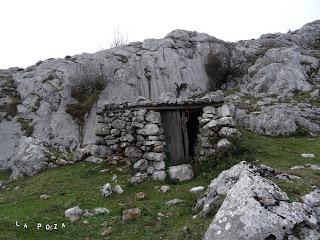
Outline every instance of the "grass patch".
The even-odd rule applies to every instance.
[[[46,146],[46,151],[44,153],[47,159],[49,159],[53,161],[58,160],[56,159],[61,159],[65,160],[70,161],[73,159],[73,153],[72,153],[69,151],[61,151],[58,149],[51,146]]]
[[[237,107],[243,109],[248,110],[250,112],[256,112],[260,111],[260,108],[255,105],[261,98],[255,97],[251,95],[247,95],[242,97],[241,96],[241,100],[237,105]]]
[[[71,115],[78,125],[83,126],[84,124],[84,120],[85,114],[89,112],[92,108],[95,103],[96,103],[98,99],[98,95],[89,95],[85,92],[79,92],[81,93],[77,93],[77,95],[73,95],[78,101],[78,103],[66,105],[66,112]]]
[[[293,97],[288,99],[288,102],[293,101],[295,101],[299,103],[308,103],[314,106],[319,107],[320,107],[320,98],[313,98],[310,96],[310,92],[300,92],[296,94]]]
[[[287,173],[301,177],[301,179],[293,181],[281,180],[273,178],[272,180],[284,191],[287,192],[288,196],[291,201],[301,201],[301,197],[308,192],[312,190],[311,186],[315,186],[320,187],[320,171],[314,170],[307,167],[299,170],[290,170],[291,167],[299,165],[303,166],[306,164],[320,164],[320,137],[272,137],[258,136],[251,132],[242,129],[241,131],[243,136],[243,144],[247,150],[244,156],[256,161],[260,164],[264,164]],[[301,153],[311,153],[315,154],[315,158],[305,159],[301,157]]]
[[[97,101],[100,93],[106,86],[107,79],[105,75],[101,69],[101,65],[88,62],[81,64],[77,65],[76,71],[70,76],[71,88],[71,96],[78,101],[73,104],[68,104],[66,107],[66,112],[72,116],[72,117],[81,128],[84,124],[84,120],[85,114],[89,112]]]
[[[270,179],[280,187],[282,191],[286,192],[289,198],[290,202],[293,202],[302,201],[302,197],[309,192],[313,190],[312,189],[309,184],[305,182],[302,180],[297,180],[293,181],[283,180],[275,178]]]
[[[240,89],[237,87],[233,88],[231,88],[224,91],[225,95],[227,96],[232,95],[238,92],[240,92]]]
[[[171,190],[165,194],[159,192],[156,188],[164,184],[160,182],[146,182],[136,186],[127,183],[131,173],[128,168],[121,172],[117,171],[116,167],[107,165],[97,166],[91,163],[82,162],[74,165],[46,171],[33,177],[28,177],[8,184],[10,190],[1,190],[0,195],[0,210],[1,214],[0,229],[2,239],[83,239],[87,238],[94,239],[101,239],[100,233],[108,227],[112,227],[111,239],[201,239],[212,218],[201,218],[193,220],[192,216],[196,213],[192,212],[198,196],[189,193],[189,188],[200,185],[207,185],[214,175],[198,178],[192,181],[171,186]],[[65,209],[78,205],[83,209],[92,209],[96,207],[105,207],[111,210],[110,215],[105,215],[83,218],[79,221],[74,223],[69,222],[64,216]],[[105,198],[100,195],[99,188],[106,183],[111,181],[113,174],[117,174],[119,183],[125,191],[123,195],[113,195],[109,198]],[[121,221],[122,211],[129,207],[139,207],[142,211],[142,216],[135,221],[127,222]],[[48,223],[66,223],[66,228],[50,231],[42,229],[37,231],[35,227],[37,222]],[[174,198],[183,199],[183,203],[172,206],[167,206],[163,203]],[[15,221],[26,222],[31,226],[27,229],[15,227]],[[146,192],[146,200],[135,200],[135,194],[141,191]],[[45,200],[40,200],[39,196],[44,193],[49,194],[51,199]],[[110,172],[106,174],[100,174],[99,169],[109,168]],[[188,226],[190,232],[184,234],[181,230],[184,226]],[[157,213],[163,213],[166,217],[159,217]],[[89,224],[82,224],[84,219],[88,220]],[[19,189],[15,190],[18,185]]]
[[[131,171],[127,166],[120,172],[117,167],[105,164],[99,165],[83,162],[45,171],[33,177],[27,177],[8,184],[9,190],[0,190],[0,225],[1,239],[102,239],[100,233],[108,227],[112,227],[111,239],[202,239],[203,236],[220,204],[218,204],[215,210],[209,218],[203,218],[191,219],[195,213],[193,209],[199,196],[188,193],[191,187],[202,185],[206,186],[223,170],[227,169],[242,160],[257,161],[261,163],[294,175],[300,176],[301,180],[288,181],[273,179],[288,195],[291,201],[297,201],[307,192],[311,190],[310,185],[320,186],[320,175],[319,171],[309,169],[289,170],[293,165],[320,164],[320,137],[315,138],[301,137],[272,137],[258,136],[248,131],[241,129],[243,137],[238,154],[233,155],[233,157],[219,161],[211,161],[210,170],[197,175],[192,181],[181,183],[166,183],[171,186],[171,190],[164,194],[158,192],[159,187],[165,183],[160,182],[145,182],[136,186],[129,183]],[[71,223],[64,216],[65,209],[78,205],[83,209],[92,209],[96,207],[105,207],[111,210],[111,214],[84,218],[77,222]],[[124,189],[124,195],[113,195],[109,198],[105,198],[100,195],[100,187],[111,180],[115,173],[118,177],[118,182]],[[142,215],[136,220],[124,223],[121,218],[123,210],[130,207],[139,207],[142,211]],[[45,224],[66,223],[66,228],[51,231],[47,231],[43,228],[37,231],[34,225],[39,222]],[[174,198],[181,198],[185,202],[172,206],[167,206],[163,203]],[[135,194],[141,191],[145,192],[147,198],[143,200],[135,200]],[[314,153],[316,157],[312,159],[304,159],[299,155],[302,153]],[[27,229],[15,227],[15,221],[22,223],[27,222],[30,227]],[[51,199],[45,200],[40,200],[39,196],[44,193],[49,194]],[[8,179],[8,173],[0,171],[0,179]],[[51,149],[52,154],[59,158],[60,153],[55,149]],[[101,174],[100,170],[106,168],[110,169],[107,174]],[[166,217],[159,217],[157,213],[162,213]],[[183,226],[187,226],[187,231],[182,231]],[[88,224],[84,224],[82,220],[88,220]]]
[[[242,137],[243,135],[242,143],[245,147],[247,151],[246,156],[259,162],[275,168],[281,170],[289,170],[292,166],[308,164],[320,164],[320,137],[273,137],[259,136],[247,130],[241,129]],[[314,153],[316,157],[311,159],[305,159],[301,157],[301,153]]]
[[[8,181],[10,179],[9,175],[10,177],[10,172],[8,170],[4,170],[0,169],[0,180],[4,181]]]

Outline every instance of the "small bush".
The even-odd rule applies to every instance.
[[[11,118],[16,116],[17,114],[17,105],[21,103],[21,98],[16,88],[17,88],[12,77],[9,75],[5,76],[0,76],[0,85],[1,83],[0,92],[0,96],[3,97],[8,97],[9,101],[0,106],[0,111],[6,113],[5,118],[7,119],[11,119]]]
[[[105,76],[102,71],[102,65],[95,63],[81,63],[70,78],[71,86],[71,96],[79,102],[72,104],[68,104],[66,107],[66,112],[70,114],[77,123],[82,126],[84,124],[84,120],[85,114],[89,112],[94,104],[96,103],[99,97],[100,92],[105,88],[107,80]]]
[[[230,75],[231,71],[230,64],[230,56],[227,55],[225,56],[222,54],[215,53],[211,50],[207,58],[207,62],[205,65],[205,70],[207,74],[210,79],[209,86],[209,91],[213,91],[216,90],[221,89],[222,85],[226,83],[229,75]],[[225,64],[224,62],[225,59]]]
[[[224,150],[217,150],[214,156],[208,158],[204,160],[200,161],[196,158],[193,159],[193,167],[195,175],[198,176],[204,174],[215,172],[220,173],[220,172],[229,168],[237,164],[242,161],[254,162],[254,160],[247,155],[252,151],[246,147],[241,139],[232,141],[232,148],[227,149],[223,151]]]
[[[25,136],[30,137],[33,133],[34,129],[32,123],[31,125],[31,120],[20,118],[18,118],[17,121],[21,126],[21,130]]]

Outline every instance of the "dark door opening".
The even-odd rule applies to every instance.
[[[198,128],[199,122],[198,117],[200,114],[200,110],[198,109],[190,111],[186,111],[186,116],[187,114],[186,120],[186,124],[188,137],[189,149],[189,156],[193,158],[195,155],[195,146],[197,138]]]
[[[185,163],[191,158],[195,156],[195,146],[197,134],[198,126],[198,117],[200,113],[200,109],[184,110],[180,110],[165,110],[161,111],[162,124],[166,141],[166,150],[169,156],[170,161],[168,165],[177,165]]]

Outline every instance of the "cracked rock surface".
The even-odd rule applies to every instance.
[[[320,134],[319,119],[320,111],[314,103],[319,103],[320,76],[319,71],[320,47],[320,20],[305,24],[301,29],[283,34],[266,34],[257,39],[240,41],[232,43],[223,41],[203,33],[180,30],[174,30],[162,39],[147,39],[142,42],[135,42],[91,54],[83,54],[57,59],[47,59],[25,69],[15,68],[0,70],[0,168],[8,168],[7,163],[17,150],[21,136],[30,136],[44,144],[72,151],[79,147],[89,147],[96,142],[95,130],[98,126],[96,113],[103,105],[135,101],[139,99],[168,102],[178,102],[195,96],[204,95],[218,86],[218,81],[222,81],[221,89],[226,90],[233,88],[238,89],[238,95],[233,97],[242,99],[243,95],[256,97],[288,99],[298,93],[310,94],[313,100],[309,105],[279,105],[279,100],[272,107],[267,101],[258,115],[235,104],[238,111],[236,120],[258,134],[271,135],[292,135],[300,125],[313,134]],[[97,71],[104,77],[105,87],[99,94],[96,102],[83,116],[82,126],[68,112],[68,106],[79,103],[71,93],[80,70],[85,65],[89,65],[91,70]],[[219,66],[211,68],[211,71],[220,70],[223,74],[218,79],[208,73],[207,68],[209,52],[215,56]],[[234,104],[237,99],[229,99]]]
[[[319,228],[319,223],[313,210],[307,204],[296,202],[290,203],[287,194],[280,189],[279,187],[266,177],[279,174],[274,170],[265,166],[259,167],[253,165],[245,162],[241,162],[228,170],[224,171],[209,184],[206,194],[197,201],[197,208],[201,210],[200,214],[205,215],[209,214],[213,206],[221,198],[226,196],[221,206],[205,234],[204,239],[209,240],[210,239],[221,240],[225,239],[234,240],[279,239],[319,239],[320,235]]]

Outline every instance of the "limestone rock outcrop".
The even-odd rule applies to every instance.
[[[205,93],[220,88],[224,90],[235,89],[238,93],[231,102],[238,101],[242,104],[234,104],[239,111],[245,110],[242,103],[246,101],[246,97],[276,99],[275,107],[281,102],[289,102],[298,94],[310,95],[307,100],[298,100],[308,104],[299,106],[298,112],[295,111],[297,107],[295,103],[289,106],[285,118],[289,118],[287,126],[282,130],[268,130],[281,123],[276,119],[271,127],[268,120],[271,110],[267,107],[260,109],[260,116],[257,120],[253,110],[239,116],[245,126],[259,134],[274,135],[285,135],[297,132],[286,128],[295,129],[295,124],[301,125],[313,134],[319,134],[319,122],[313,116],[319,114],[319,108],[312,109],[305,117],[305,109],[318,106],[319,100],[320,78],[319,67],[320,21],[314,21],[295,31],[284,34],[266,34],[257,39],[240,41],[232,43],[223,41],[206,34],[181,30],[174,30],[162,39],[147,39],[142,42],[135,42],[91,54],[83,54],[57,59],[47,59],[25,69],[13,68],[0,71],[0,168],[8,168],[7,163],[16,154],[21,136],[33,137],[45,145],[54,146],[66,151],[82,147],[91,147],[96,141],[95,131],[98,127],[97,111],[106,104],[115,104],[124,102],[152,100],[156,102],[166,103],[187,101],[191,96],[203,96],[204,101],[210,101],[211,96]],[[85,75],[92,77],[98,76],[103,83],[95,99],[91,98],[89,102],[79,102],[83,96],[75,91],[79,85],[78,79]],[[157,124],[157,116],[149,116],[150,126],[141,130],[141,133],[157,132],[153,124]],[[213,56],[214,67],[209,65],[208,55]],[[121,128],[121,121],[116,125]],[[260,124],[255,125],[256,119]],[[124,136],[128,140],[131,136]]]
[[[317,206],[317,203],[313,204],[312,198],[308,194],[305,198],[305,203],[296,202],[290,203],[287,194],[266,177],[274,176],[279,173],[271,168],[264,166],[259,167],[245,162],[241,162],[228,170],[222,171],[218,177],[212,180],[204,196],[199,199],[197,203],[197,208],[201,210],[200,214],[207,215],[220,198],[225,198],[222,204],[205,234],[204,239],[208,240],[211,239],[235,239],[239,240],[270,239],[319,239],[320,235],[319,227],[320,227],[316,214],[309,205]]]

